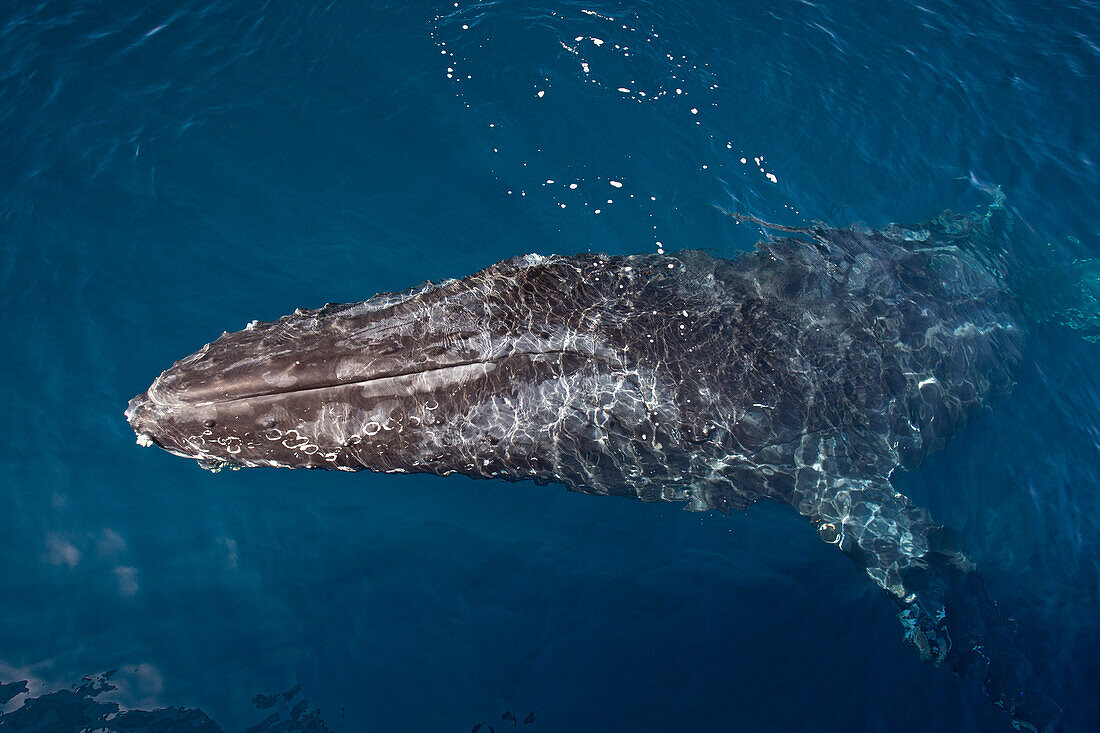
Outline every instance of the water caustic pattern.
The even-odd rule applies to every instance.
[[[1004,284],[967,250],[990,239],[988,220],[945,218],[923,229],[874,231],[806,229],[800,238],[768,239],[755,252],[731,261],[688,250],[675,255],[520,257],[470,276],[350,305],[331,305],[226,335],[170,368],[126,412],[141,445],[155,444],[208,465],[309,467],[561,482],[584,493],[684,502],[694,510],[744,508],[764,497],[791,504],[897,600],[908,635],[923,655],[976,679],[1022,724],[1038,730],[1054,721],[1058,709],[1038,687],[964,554],[952,547],[924,509],[913,505],[888,482],[896,467],[912,467],[947,441],[975,409],[1008,390],[1023,334]]]

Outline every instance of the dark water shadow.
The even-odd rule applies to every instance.
[[[123,710],[119,703],[97,698],[118,689],[110,680],[117,670],[85,676],[78,685],[34,697],[27,696],[15,710],[0,714],[0,731],[24,731],[36,733],[69,733],[79,731],[95,731],[99,733],[132,733],[136,732],[167,733],[186,731],[193,733],[223,733],[224,729],[200,709],[180,707],[167,707],[150,710],[130,709]],[[306,698],[293,702],[303,687],[299,684],[289,690],[273,695],[256,694],[251,701],[258,710],[274,710],[259,723],[246,729],[243,733],[332,733],[321,717],[320,711],[310,706]],[[28,680],[0,684],[0,705],[5,705],[28,691]]]

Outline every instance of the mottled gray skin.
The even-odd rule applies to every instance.
[[[984,225],[977,221],[947,218],[918,231],[809,228],[792,237],[765,240],[753,251],[730,261],[692,250],[670,255],[517,257],[470,276],[348,305],[328,305],[227,334],[165,371],[125,413],[143,445],[152,443],[207,465],[303,467],[429,473],[561,483],[580,492],[683,502],[691,509],[728,511],[767,498],[790,504],[896,600],[906,633],[924,656],[977,680],[1021,725],[1045,727],[1055,719],[1058,709],[1039,691],[971,564],[922,508],[913,505],[888,482],[894,469],[913,466],[948,440],[974,410],[1008,389],[1022,336],[1006,287],[964,246]]]

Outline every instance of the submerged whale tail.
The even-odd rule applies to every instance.
[[[950,366],[919,382],[909,419],[916,422],[917,446],[904,446],[904,430],[885,440],[886,432],[853,428],[804,435],[795,454],[797,467],[789,503],[812,522],[821,537],[849,556],[896,604],[905,636],[925,660],[950,668],[961,677],[979,682],[992,701],[1011,715],[1015,728],[1032,731],[1053,731],[1062,710],[1047,694],[1028,660],[1016,646],[1008,623],[988,594],[979,571],[962,549],[956,533],[935,523],[927,509],[916,505],[895,489],[889,478],[898,467],[914,468],[928,452],[942,447],[953,431],[965,421],[966,411],[952,402],[968,391],[969,375]],[[1018,309],[1020,296],[1012,287],[1028,269],[1013,251],[1013,222],[1000,197],[984,212],[961,216],[947,212],[917,230],[892,226],[878,233],[917,251],[943,253],[946,262],[970,260],[982,264],[980,269],[947,265],[938,269],[951,296],[965,298],[993,288]],[[993,317],[984,328],[1003,331],[999,337],[976,348],[972,343],[949,355],[948,361],[980,359],[982,352],[1000,367],[1016,358],[1020,330]],[[829,247],[836,241],[834,231],[820,227],[793,230],[742,216],[736,218],[805,237]],[[983,389],[992,396],[1008,391],[1012,376],[1002,371],[999,385],[988,381]],[[967,322],[962,328],[983,328]]]
[[[838,546],[878,585],[888,592],[897,605],[905,636],[918,650],[922,658],[939,666],[945,664],[961,677],[979,682],[994,703],[1006,710],[1019,730],[1052,731],[1062,711],[1040,685],[1029,662],[1015,645],[1007,622],[987,593],[979,572],[957,545],[954,533],[934,523],[926,509],[913,504],[884,478],[831,479],[826,483],[818,476],[801,478],[805,484],[796,489],[794,507],[811,521],[825,541]]]

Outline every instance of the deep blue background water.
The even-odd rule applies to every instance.
[[[298,683],[334,730],[466,730],[509,709],[538,716],[530,730],[1007,730],[1007,720],[974,686],[920,661],[902,638],[891,603],[792,512],[765,504],[732,518],[566,493],[562,488],[434,478],[253,470],[212,475],[160,451],[138,449],[121,411],[171,361],[245,322],[473,271],[515,253],[631,252],[703,246],[730,256],[751,246],[760,231],[722,216],[715,205],[787,223],[918,223],[942,211],[985,207],[999,184],[1015,213],[1021,249],[1053,261],[1100,256],[1100,10],[1094,2],[676,2],[418,3],[84,2],[6,2],[0,9],[0,391],[6,425],[0,460],[0,680],[31,679],[33,695],[69,685],[85,674],[120,666],[118,699],[131,706],[198,705],[231,731],[260,720],[248,699]],[[1015,392],[898,486],[963,533],[996,598],[1020,622],[1020,641],[1066,710],[1066,730],[1090,730],[1100,718],[1100,539],[1100,346],[1050,322],[1034,329]]]

